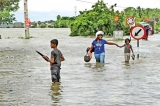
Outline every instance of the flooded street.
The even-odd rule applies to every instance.
[[[106,45],[105,48],[106,52],[105,63],[104,67],[99,64],[95,64],[94,54],[92,59],[89,63],[85,63],[83,59],[86,52],[86,48],[91,45],[94,38],[86,37],[69,37],[70,31],[69,29],[30,29],[30,35],[34,37],[30,39],[23,39],[24,35],[24,29],[0,29],[0,35],[3,37],[0,40],[0,106],[160,106],[160,39],[160,35],[157,34],[149,36],[149,41],[140,40],[140,59],[130,60],[130,65],[124,65],[124,48],[118,48],[115,46]],[[64,55],[65,59],[62,63],[61,76],[61,81],[60,85],[52,86],[49,65],[42,57],[35,52],[37,50],[50,57],[51,48],[50,47],[50,40],[54,39],[54,38],[58,39],[59,43],[58,47]],[[137,41],[132,39],[131,43],[132,45],[136,56],[137,54]],[[124,45],[124,40],[122,41],[115,41],[120,45]],[[103,38],[109,40],[112,38]]]

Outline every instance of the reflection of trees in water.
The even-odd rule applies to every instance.
[[[60,84],[56,85],[51,85],[51,87],[52,93],[51,98],[53,101],[54,105],[56,104],[54,103],[59,103],[61,98],[61,89]]]

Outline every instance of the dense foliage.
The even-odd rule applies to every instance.
[[[40,28],[46,28],[46,24],[42,23],[40,26]]]
[[[94,5],[92,6],[92,10],[90,10],[80,11],[80,15],[76,17],[75,21],[71,24],[71,34],[69,35],[74,36],[83,36],[94,35],[94,33],[98,30],[102,30],[106,33],[105,34],[111,33],[114,29],[114,26],[113,17],[115,14],[112,6],[110,10],[106,5],[105,5],[103,1],[100,1],[98,2]]]
[[[126,23],[126,19],[128,16],[132,16],[136,17],[136,24],[139,25],[139,22],[144,21],[154,20],[158,23],[154,25],[156,30],[160,27],[159,17],[160,19],[160,9],[154,8],[156,9],[146,8],[146,9],[139,7],[135,8],[131,7],[127,7],[124,11],[118,12],[120,11],[114,11],[114,7],[116,7],[116,4],[112,5],[111,7],[107,7],[103,0],[101,1],[99,1],[93,5],[91,10],[78,11],[81,13],[79,15],[73,18],[73,20],[70,19],[70,17],[65,17],[65,19],[62,19],[61,16],[57,16],[57,21],[55,22],[54,27],[58,28],[61,27],[65,28],[68,27],[71,29],[71,33],[70,36],[82,36],[95,35],[95,32],[98,30],[102,30],[104,31],[106,35],[112,35],[113,31],[117,29],[116,27],[118,27],[118,30],[122,30],[124,31],[124,35],[129,33],[130,28]],[[114,20],[115,15],[118,15],[118,23],[115,23]]]
[[[71,23],[75,20],[75,17],[62,17],[62,19],[60,15],[57,16],[57,20],[58,21],[54,22],[54,28],[66,28],[70,27]]]
[[[15,20],[14,14],[10,13],[13,12],[14,12],[18,10],[19,8],[19,1],[21,0],[0,0],[0,23],[4,23],[2,22],[9,23],[13,23],[11,22]]]

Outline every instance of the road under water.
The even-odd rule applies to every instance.
[[[91,43],[94,38],[86,37],[69,37],[70,29],[30,29],[30,33],[33,38],[29,39],[20,39],[20,37],[24,36],[24,29],[9,29],[5,28],[0,30],[0,35],[2,35],[2,39],[0,39],[0,106],[159,106],[160,104],[160,44],[160,35],[156,34],[152,36],[149,36],[149,41],[140,40],[140,58],[133,60],[131,58],[129,66],[124,64],[123,48],[117,48],[116,46],[106,45],[105,47],[106,53],[105,62],[104,66],[95,63],[94,55],[89,63],[84,62],[83,58],[86,53],[86,48],[91,45]],[[60,85],[54,86],[52,84],[50,75],[49,64],[39,55],[35,52],[37,50],[49,56],[52,49],[50,47],[50,40],[55,38],[58,39],[59,43],[58,47],[62,52],[66,60],[62,63],[61,76],[61,81]],[[137,42],[132,39],[131,43],[133,47],[135,54],[137,54]],[[122,41],[115,41],[120,45],[124,44],[124,40]],[[103,38],[107,40],[110,40],[110,38]]]

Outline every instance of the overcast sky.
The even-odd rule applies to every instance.
[[[57,15],[66,16],[74,16],[75,14],[75,5],[77,8],[77,13],[78,15],[80,10],[81,11],[86,9],[90,9],[93,4],[91,4],[96,2],[99,0],[79,0],[81,1],[76,0],[28,0],[28,9],[29,17],[31,21],[39,21],[52,20],[56,20]],[[160,8],[160,0],[102,0],[106,3],[108,3],[108,5],[112,5],[116,3],[118,7],[114,8],[117,10],[121,10],[125,9],[121,7],[128,7],[133,6],[131,7],[136,7],[140,6],[144,8]],[[19,4],[20,8],[16,13],[15,11],[15,15],[18,22],[23,22],[24,18],[24,12],[23,14],[24,6],[23,0],[21,0]],[[92,2],[92,3],[88,3],[82,2],[80,1]]]

